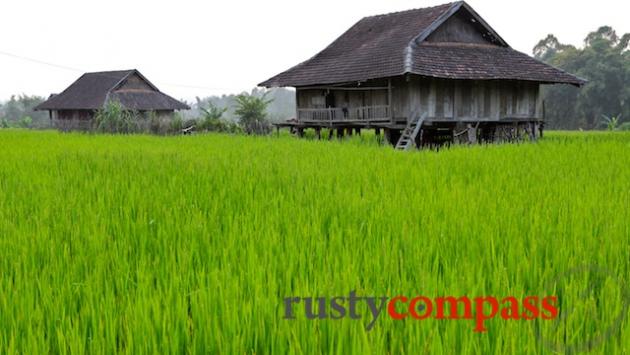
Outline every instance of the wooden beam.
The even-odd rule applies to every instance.
[[[389,116],[390,121],[393,121],[392,96],[392,89],[391,78],[388,78],[388,98],[389,114],[390,118]]]
[[[473,125],[471,124],[467,124],[467,131],[468,143],[471,144],[476,144],[477,142],[477,127],[473,127]]]
[[[388,87],[345,87],[323,86],[312,86],[310,87],[300,87],[300,90],[326,90],[347,91],[359,91],[380,90],[388,90]]]

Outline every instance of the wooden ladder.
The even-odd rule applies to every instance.
[[[420,116],[416,110],[410,117],[406,127],[402,132],[400,137],[395,147],[396,150],[407,150],[415,145],[415,140],[421,129],[426,116],[426,114]]]

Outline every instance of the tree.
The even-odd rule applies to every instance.
[[[4,105],[0,105],[0,116],[6,120],[8,125],[24,127],[23,126],[28,121],[27,116],[30,120],[29,127],[38,128],[46,128],[50,127],[50,120],[46,111],[34,111],[34,107],[45,100],[41,97],[37,96],[21,95],[17,96],[13,95]]]
[[[273,99],[266,109],[268,120],[277,122],[289,119],[295,116],[295,110],[296,98],[295,91],[285,88],[275,88],[269,89],[255,88],[250,91],[251,96],[261,97],[266,94],[268,99]],[[196,98],[196,103],[192,104],[192,109],[186,113],[190,117],[199,117],[204,115],[202,108],[207,107],[209,103],[218,107],[227,109],[221,118],[228,122],[238,122],[239,119],[235,113],[236,95],[231,95],[211,96],[200,98]]]
[[[603,26],[596,31],[589,33],[584,40],[584,47],[580,49],[560,43],[555,36],[549,35],[535,46],[533,51],[536,58],[586,79],[588,83],[581,89],[565,86],[550,86],[543,88],[542,92],[545,103],[547,124],[550,128],[563,129],[594,129],[600,127],[602,116],[630,117],[630,52],[629,47],[630,33],[619,37],[611,27]]]
[[[620,117],[618,116],[608,117],[610,116],[603,115],[603,120],[602,122],[604,126],[605,126],[607,130],[612,131],[619,129],[620,125]]]
[[[552,34],[548,34],[546,38],[539,41],[537,45],[533,48],[533,53],[535,57],[543,61],[547,61],[554,57],[558,53],[567,50],[576,49],[573,46],[560,43],[558,39]]]
[[[239,122],[244,131],[248,134],[267,134],[271,131],[271,127],[267,119],[267,107],[273,100],[266,98],[267,94],[266,93],[259,97],[246,94],[241,94],[235,97],[236,105],[235,113],[239,118]]]
[[[227,110],[227,108],[220,108],[212,103],[213,102],[209,102],[205,105],[208,107],[198,107],[202,114],[199,119],[199,129],[202,130],[220,132],[225,132],[229,131],[229,125],[223,121],[223,115]]]

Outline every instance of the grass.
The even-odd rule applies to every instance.
[[[602,341],[590,343],[596,353],[608,354],[629,352],[630,327],[622,286],[630,277],[630,133],[553,133],[537,144],[460,147],[434,152],[401,153],[372,143],[368,136],[341,143],[279,138],[259,138],[212,135],[185,137],[107,136],[2,130],[0,134],[0,343],[1,353],[320,353],[549,353],[553,350],[573,350],[602,334]],[[495,296],[559,295],[561,312],[569,313],[555,329],[550,322],[489,320],[487,333],[473,333],[473,321],[415,320],[395,321],[382,316],[371,331],[365,331],[366,320],[307,320],[300,308],[295,320],[283,320],[283,296],[345,296],[353,289],[360,295]],[[603,276],[592,269],[559,279],[555,277],[584,264],[607,270]],[[624,317],[616,327],[615,317]]]

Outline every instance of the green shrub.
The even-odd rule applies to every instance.
[[[623,131],[630,131],[630,122],[626,122],[619,125],[618,130]]]
[[[153,134],[160,134],[161,132],[161,122],[158,115],[153,111],[149,111],[147,114],[147,119],[149,123],[149,132]]]
[[[93,124],[96,131],[103,133],[126,134],[135,133],[139,132],[139,127],[138,123],[140,119],[140,115],[135,111],[125,109],[119,101],[111,101],[107,102],[104,108],[96,112]]]
[[[21,128],[31,128],[32,123],[33,121],[31,117],[29,116],[23,116],[18,122],[18,126]]]
[[[243,94],[236,96],[236,106],[235,113],[239,118],[239,122],[244,132],[248,134],[269,134],[271,131],[271,126],[267,119],[267,106],[274,100],[266,99],[267,93],[266,93],[260,97],[258,97],[251,95]]]
[[[220,108],[215,105],[211,102],[209,102],[207,108],[200,107],[202,114],[199,119],[198,131],[225,132],[232,133],[233,129],[233,123],[230,122],[223,119],[223,115],[227,110],[227,108]]]
[[[184,124],[182,116],[178,113],[175,113],[170,123],[170,133],[177,134],[182,132],[180,131],[184,128]]]

